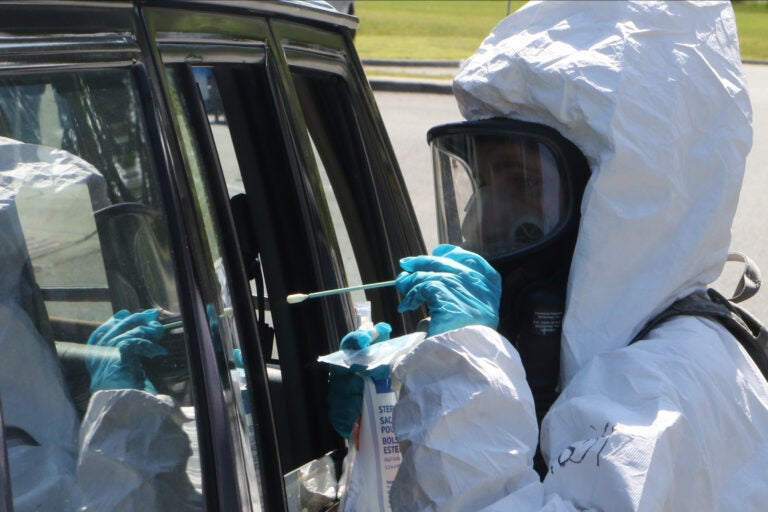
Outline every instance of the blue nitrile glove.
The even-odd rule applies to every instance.
[[[91,375],[91,391],[114,389],[139,389],[155,394],[156,390],[146,376],[140,361],[139,357],[153,358],[168,353],[165,348],[157,344],[164,334],[164,326],[157,320],[158,312],[155,308],[131,315],[127,310],[121,310],[92,333],[87,343],[94,346],[115,347],[119,350],[120,359],[95,356],[86,359],[86,366]]]
[[[361,413],[364,382],[360,375],[369,375],[376,379],[389,377],[389,366],[380,366],[369,371],[355,364],[348,369],[332,365],[329,372],[329,418],[335,430],[343,437],[351,440],[352,430]],[[374,341],[370,330],[360,329],[347,334],[341,341],[340,348],[346,350],[359,350],[375,343],[388,340],[392,329],[390,325],[382,322],[374,325],[378,336]]]
[[[421,256],[402,258],[400,264],[404,271],[397,277],[395,286],[404,296],[398,308],[399,312],[417,309],[423,302],[427,305],[431,318],[427,335],[431,336],[455,329],[471,325],[483,325],[496,329],[499,322],[499,308],[501,293],[501,278],[498,272],[481,256],[456,246],[445,244],[435,247],[432,256]]]

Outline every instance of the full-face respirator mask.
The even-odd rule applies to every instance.
[[[501,274],[503,281],[499,331],[515,345],[521,356],[536,403],[539,422],[557,396],[561,329],[569,270],[579,226],[581,200],[589,172],[587,161],[579,149],[555,130],[543,125],[506,119],[492,119],[443,125],[432,128],[427,135],[432,151],[436,191],[439,242],[458,245],[484,256]]]

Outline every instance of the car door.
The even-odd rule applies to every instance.
[[[234,345],[242,351],[250,384],[268,382],[269,397],[251,397],[255,425],[273,422],[277,435],[276,458],[255,457],[263,478],[278,467],[292,508],[302,494],[300,477],[319,465],[335,472],[345,445],[327,420],[327,367],[317,362],[317,356],[337,350],[339,338],[354,327],[354,301],[372,300],[375,320],[392,322],[398,333],[414,329],[418,315],[397,315],[398,296],[393,288],[335,296],[291,306],[284,298],[290,294],[392,279],[397,274],[397,258],[423,250],[423,246],[399,172],[349,38],[342,29],[318,28],[316,21],[294,17],[270,3],[274,9],[219,12],[154,8],[143,9],[151,37],[155,38],[163,71],[162,77],[192,185],[190,200],[202,214],[210,260],[221,260],[235,304],[248,298],[252,309],[251,324]]]
[[[10,27],[0,42],[0,269],[0,343],[11,340],[0,376],[0,404],[6,477],[38,471],[5,495],[7,505],[24,509],[39,498],[63,511],[83,504],[105,511],[116,495],[142,510],[297,510],[333,507],[343,440],[334,433],[327,418],[327,368],[316,357],[338,349],[338,340],[354,326],[354,301],[372,300],[374,320],[393,323],[396,333],[414,330],[419,314],[397,315],[398,293],[392,288],[334,296],[289,306],[287,294],[393,279],[398,258],[424,250],[394,157],[352,45],[348,18],[297,4],[242,2],[157,2],[3,3],[0,12]],[[138,391],[93,389],[99,368],[122,358],[104,332],[131,314],[149,310],[164,326],[159,341],[163,354],[137,359]],[[133,397],[135,409],[96,409],[114,395]],[[98,439],[112,446],[131,446],[127,456],[110,455]],[[329,484],[308,494],[305,482],[321,478]],[[136,445],[148,450],[137,458]]]

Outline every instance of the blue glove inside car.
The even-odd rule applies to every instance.
[[[347,369],[337,366],[331,366],[329,374],[329,418],[335,430],[343,437],[351,439],[353,426],[360,416],[361,412],[364,382],[360,375],[369,375],[375,379],[381,379],[389,376],[389,369],[386,365],[369,370],[355,364],[351,368]],[[340,343],[340,348],[344,350],[360,350],[374,343],[389,340],[392,329],[390,325],[382,322],[375,325],[375,335],[369,329],[359,329],[347,334]]]
[[[139,389],[156,394],[155,388],[147,378],[139,358],[143,357],[152,358],[168,353],[165,348],[157,344],[164,334],[164,326],[157,320],[158,312],[155,308],[143,312],[131,314],[125,310],[121,310],[92,333],[87,343],[92,346],[114,347],[119,350],[120,358],[102,357],[97,353],[86,359],[86,366],[91,376],[91,392],[110,389]]]
[[[404,297],[398,308],[399,312],[417,309],[422,303],[427,305],[431,318],[428,331],[428,336],[471,325],[484,325],[494,329],[498,327],[501,292],[501,278],[498,272],[481,256],[456,246],[443,244],[436,247],[432,256],[420,256],[403,258],[399,263],[404,271],[397,277],[395,285]]]

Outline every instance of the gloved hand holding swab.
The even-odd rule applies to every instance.
[[[391,286],[395,285],[395,280],[389,281],[367,284],[348,287],[315,292],[307,294],[299,293],[292,294],[287,297],[287,302],[290,304],[294,304],[302,302],[308,299],[333,295],[354,291],[360,290],[377,288]]]

